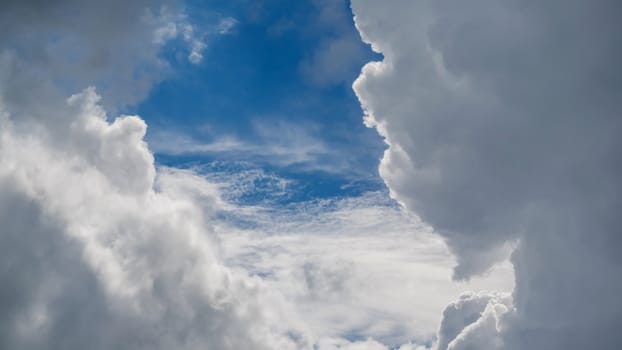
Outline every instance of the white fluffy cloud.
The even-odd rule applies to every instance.
[[[97,103],[97,97],[92,88],[69,98],[68,127],[60,144],[43,128],[20,131],[9,114],[4,116],[0,136],[0,181],[2,229],[3,284],[2,348],[121,348],[190,349],[207,348],[230,349],[251,348],[264,349],[305,347],[304,338],[297,343],[286,332],[298,332],[278,320],[278,304],[262,298],[261,286],[244,276],[231,273],[220,261],[214,237],[200,206],[184,197],[174,186],[161,185],[154,191],[155,170],[151,154],[142,140],[147,126],[142,120],[133,116],[120,117],[109,123]]]
[[[458,261],[454,272],[456,279],[465,279],[486,270],[501,258],[508,245],[518,244],[512,258],[517,277],[513,303],[489,303],[479,319],[442,343],[439,349],[528,349],[616,349],[622,340],[614,329],[622,324],[620,241],[621,169],[621,93],[622,80],[619,18],[622,8],[616,1],[452,1],[407,1],[381,2],[358,0],[353,2],[356,24],[364,39],[385,56],[384,61],[367,64],[353,86],[366,112],[365,122],[379,131],[389,145],[379,169],[394,196],[446,238]],[[449,325],[459,320],[444,320]]]
[[[0,52],[0,255],[0,347],[10,349],[207,349],[289,349],[308,348],[310,343],[293,318],[283,323],[280,298],[264,288],[260,280],[233,272],[221,263],[217,240],[207,219],[209,208],[221,204],[206,193],[200,201],[185,195],[178,183],[192,183],[189,175],[177,174],[177,182],[159,180],[152,155],[144,141],[146,123],[136,115],[109,119],[94,88],[88,88],[66,99],[61,96],[87,82],[100,84],[109,104],[117,109],[142,97],[159,77],[158,49],[167,38],[153,39],[162,23],[150,14],[159,11],[165,3],[63,2],[48,7],[46,2],[2,2],[2,46]],[[137,72],[143,70],[149,77],[143,80]]]
[[[503,342],[500,337],[504,314],[512,310],[512,303],[511,296],[506,293],[486,292],[465,293],[457,300],[453,302],[445,308],[441,325],[438,334],[437,349],[464,349],[474,348],[503,349]]]

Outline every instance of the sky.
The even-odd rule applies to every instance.
[[[475,0],[467,4],[457,0],[309,0],[299,1],[84,0],[0,1],[0,349],[301,349],[326,350],[619,349],[622,342],[622,270],[619,209],[621,204],[622,50],[619,20],[622,6],[611,0]]]
[[[207,5],[202,2],[183,4],[189,21],[200,24],[206,21],[230,23],[226,30],[213,40],[202,54],[204,63],[194,64],[188,60],[175,42],[168,44],[160,54],[172,61],[175,71],[172,77],[154,87],[147,98],[131,110],[143,116],[151,128],[147,138],[160,164],[179,166],[196,162],[244,162],[308,184],[300,193],[301,199],[357,194],[385,187],[377,174],[377,165],[385,145],[378,135],[360,122],[362,111],[351,86],[366,61],[381,59],[381,55],[373,52],[368,45],[362,42],[354,24],[348,3],[341,1],[283,1],[216,3]]]

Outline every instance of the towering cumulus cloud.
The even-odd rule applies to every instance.
[[[61,134],[52,132],[40,123],[24,124],[6,112],[0,124],[0,218],[2,224],[1,253],[0,347],[8,349],[204,349],[255,349],[298,348],[261,305],[260,287],[244,277],[233,274],[220,263],[212,236],[201,209],[188,197],[166,185],[169,181],[158,181],[154,189],[155,171],[151,154],[142,140],[147,126],[139,117],[125,116],[108,123],[93,88],[69,98]]]
[[[161,42],[152,38],[174,9],[156,3],[151,10],[140,2],[65,1],[50,6],[46,1],[8,1],[0,5],[0,211],[0,349],[294,349],[306,347],[304,339],[291,323],[286,325],[279,316],[280,304],[255,280],[227,269],[221,262],[212,229],[205,219],[210,203],[215,203],[208,192],[197,196],[207,200],[198,201],[174,185],[190,175],[173,171],[157,175],[152,154],[143,140],[146,123],[136,116],[107,117],[94,87],[65,98],[66,91],[90,81],[100,83],[111,105],[118,106],[135,101],[157,79],[157,75],[142,76],[136,72],[158,65],[157,51]],[[123,50],[138,44],[130,53]],[[125,92],[139,93],[128,97]]]
[[[356,0],[352,2],[356,24],[364,39],[385,56],[383,61],[368,63],[353,86],[366,112],[365,122],[379,131],[389,145],[379,169],[393,196],[444,235],[458,262],[453,277],[462,280],[483,272],[504,257],[508,246],[516,247],[511,257],[516,273],[516,286],[511,298],[501,295],[469,294],[447,308],[439,333],[438,349],[619,349],[622,343],[622,257],[621,253],[622,152],[622,27],[622,7],[618,1],[551,0],[547,1],[482,0],[390,1]]]

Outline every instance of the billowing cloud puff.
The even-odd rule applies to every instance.
[[[621,149],[622,73],[618,63],[622,60],[619,20],[622,8],[616,1],[453,1],[412,1],[380,2],[360,0],[352,2],[356,24],[364,39],[385,56],[382,62],[369,63],[353,86],[366,112],[365,122],[379,131],[389,145],[379,169],[394,196],[436,229],[447,241],[458,260],[454,278],[465,279],[489,269],[491,265],[505,257],[508,247],[518,244],[511,258],[517,275],[512,307],[500,302],[481,311],[481,318],[442,343],[450,349],[494,348],[513,349],[615,349],[622,343],[621,335],[613,330],[622,324],[622,261],[619,254],[622,163]],[[489,332],[503,319],[507,319],[499,337],[491,337]]]
[[[278,306],[262,296],[261,286],[243,275],[233,274],[220,263],[213,235],[204,219],[204,210],[180,192],[170,179],[154,188],[155,172],[152,156],[142,139],[147,126],[139,117],[125,116],[108,123],[93,88],[68,98],[68,127],[60,139],[42,127],[26,129],[5,112],[0,129],[0,214],[3,225],[0,245],[2,253],[0,340],[1,348],[61,349],[108,348],[199,349],[267,349],[304,347],[304,339],[292,340],[297,331],[277,322]],[[263,303],[272,303],[270,308],[262,307]]]
[[[160,76],[159,47],[172,37],[162,34],[161,28],[171,21],[180,25],[174,2],[58,2],[52,6],[39,2],[6,2],[1,4],[0,91],[0,275],[0,349],[205,349],[291,349],[308,347],[306,337],[292,319],[284,325],[280,315],[281,303],[255,279],[228,269],[221,263],[216,238],[206,218],[211,207],[219,204],[217,191],[198,191],[190,198],[180,183],[193,184],[193,175],[182,172],[156,173],[153,157],[144,140],[147,124],[137,116],[123,116],[109,120],[93,87],[65,99],[61,96],[87,82],[100,84],[110,105],[117,108],[140,99]]]
[[[501,326],[505,314],[512,309],[511,297],[505,293],[485,292],[465,293],[456,301],[447,306],[443,313],[443,317],[438,336],[437,350],[478,348],[495,349],[502,349],[503,342],[500,338]]]

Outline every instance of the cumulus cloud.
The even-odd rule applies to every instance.
[[[512,302],[511,297],[508,293],[484,292],[473,293],[469,292],[461,295],[459,299],[453,302],[444,309],[442,321],[438,334],[437,349],[441,350],[452,349],[478,349],[482,348],[491,349],[503,349],[503,342],[500,338],[503,316],[512,309]]]
[[[0,174],[3,226],[2,242],[3,260],[3,301],[2,343],[5,348],[127,348],[183,349],[298,348],[303,346],[286,335],[286,326],[272,319],[279,307],[263,308],[260,287],[250,279],[232,273],[220,263],[214,237],[201,208],[168,181],[154,189],[155,171],[151,154],[142,140],[146,126],[140,118],[130,116],[117,118],[112,124],[106,121],[93,90],[89,89],[70,98],[68,103],[76,109],[65,137],[67,142],[59,144],[48,141],[45,130],[23,133],[17,130],[9,116],[4,118],[1,131]]]
[[[99,83],[114,108],[137,101],[157,79],[137,79],[136,71],[158,66],[157,51],[169,34],[157,32],[158,24],[145,17],[162,9],[163,3],[66,2],[50,5],[46,2],[3,2],[1,14],[3,27],[0,57],[0,247],[1,254],[0,285],[0,347],[10,349],[146,349],[278,349],[309,348],[308,338],[292,317],[284,324],[279,297],[264,288],[260,280],[233,272],[222,264],[216,238],[208,220],[209,208],[220,205],[217,194],[204,187],[193,186],[194,197],[187,196],[187,187],[196,184],[190,174],[181,173],[157,175],[152,154],[144,140],[147,124],[137,116],[108,117],[93,87],[64,99],[66,92],[86,83]],[[150,40],[160,34],[162,42]]]
[[[509,246],[517,245],[512,257],[517,279],[512,306],[488,306],[476,322],[465,327],[451,342],[445,340],[440,348],[460,349],[483,348],[523,349],[527,348],[550,349],[617,348],[622,341],[614,328],[622,324],[622,278],[620,273],[619,236],[620,178],[622,166],[620,152],[622,70],[617,67],[622,55],[619,43],[621,6],[615,1],[564,1],[528,2],[483,0],[467,3],[456,1],[402,1],[387,3],[359,0],[352,2],[356,24],[366,42],[385,56],[384,61],[368,63],[353,86],[366,113],[365,122],[384,137],[388,145],[379,169],[393,196],[445,237],[457,260],[455,279],[467,279],[484,271],[501,259]],[[498,328],[497,323],[505,318],[510,326]]]

